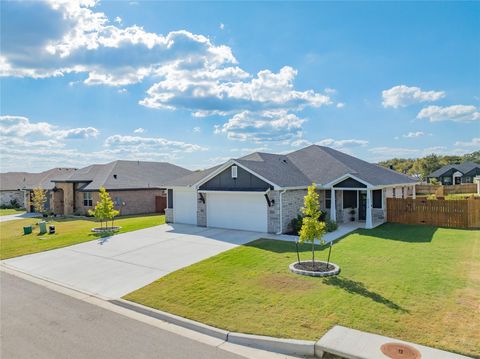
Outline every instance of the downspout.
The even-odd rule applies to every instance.
[[[276,234],[280,235],[281,233],[282,235],[282,231],[283,215],[283,194],[288,190],[282,190],[284,191],[280,192],[279,198],[280,202],[279,204],[280,208],[280,213],[279,226],[279,230]]]

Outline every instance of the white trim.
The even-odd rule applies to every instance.
[[[276,190],[280,189],[282,188],[278,185],[268,180],[262,176],[248,168],[242,165],[233,159],[231,159],[211,173],[207,176],[203,178],[199,181],[192,185],[191,187],[197,188],[211,179],[222,172],[230,166],[232,165],[236,165],[241,168],[257,177],[267,183],[273,186]]]
[[[201,193],[211,193],[238,194],[268,194],[268,193],[270,189],[269,189],[265,191],[226,191],[218,190],[220,191],[212,190],[199,190],[196,192]]]
[[[326,187],[333,187],[334,185],[339,183],[348,178],[351,178],[367,186],[367,188],[371,188],[374,187],[373,185],[353,175],[349,173],[346,174],[324,185]],[[338,189],[342,189],[344,188],[340,188]]]

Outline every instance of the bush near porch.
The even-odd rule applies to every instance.
[[[92,219],[80,218],[70,218],[56,218],[48,223],[48,225],[53,224],[56,228],[56,234],[39,234],[38,226],[35,224],[42,219],[34,218],[4,222],[0,222],[0,259],[5,259],[23,255],[35,253],[68,246],[84,242],[111,235],[111,233],[97,234],[91,232],[91,228],[98,226],[98,222],[96,222]],[[115,220],[115,224],[122,227],[116,234],[151,227],[165,223],[165,215],[139,215],[137,216],[131,216],[119,217]],[[34,225],[33,233],[28,235],[23,235],[23,226]]]
[[[318,339],[333,325],[337,324],[473,356],[480,356],[480,314],[478,310],[480,299],[480,231],[464,230],[397,224],[386,224],[371,230],[359,230],[347,236],[333,247],[332,260],[342,268],[340,275],[323,279],[299,276],[289,272],[288,265],[296,260],[295,245],[291,242],[261,239],[231,250],[168,275],[145,287],[127,295],[126,299],[228,330],[287,338]],[[309,254],[310,246],[305,246],[301,253],[305,259]],[[318,258],[326,257],[326,248],[319,248]]]

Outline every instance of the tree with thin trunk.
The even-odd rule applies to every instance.
[[[89,214],[94,216],[98,220],[99,220],[101,224],[101,228],[103,228],[103,221],[107,222],[106,223],[106,228],[108,228],[108,220],[112,221],[112,226],[113,228],[114,219],[119,213],[119,211],[114,209],[114,204],[110,196],[105,188],[101,187],[99,190],[100,200],[96,205],[94,210],[89,210]]]
[[[304,216],[302,226],[299,235],[299,243],[312,242],[312,265],[315,269],[315,240],[319,240],[320,244],[324,244],[322,238],[326,231],[325,222],[320,222],[319,219],[321,214],[319,202],[319,196],[317,192],[315,183],[308,187],[308,192],[304,199],[304,206],[302,209]]]
[[[46,191],[40,188],[34,188],[33,191],[31,199],[32,204],[34,208],[34,211],[38,213],[43,213],[45,210],[45,204],[47,200],[46,195]]]

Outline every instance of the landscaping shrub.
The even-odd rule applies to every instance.
[[[329,220],[327,220],[326,223],[326,230],[327,232],[331,232],[335,231],[338,227],[338,226],[337,222]]]
[[[334,221],[332,221],[327,219],[327,214],[325,211],[321,211],[320,217],[319,218],[319,222],[325,222],[326,226],[326,231],[328,232],[332,232],[338,228],[338,224]],[[291,233],[291,234],[298,235],[301,229],[303,222],[303,216],[299,214],[297,217],[292,219],[290,223]]]

